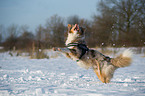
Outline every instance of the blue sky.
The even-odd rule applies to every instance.
[[[73,15],[78,15],[80,18],[91,19],[91,17],[92,15],[97,13],[96,9],[97,3],[97,2],[101,0],[0,0],[0,24],[4,25],[6,27],[10,26],[12,24],[16,24],[20,26],[23,25],[28,25],[29,27],[29,29],[34,31],[37,26],[41,24],[43,25],[48,18],[56,14],[62,17],[66,18]]]

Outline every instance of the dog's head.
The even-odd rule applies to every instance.
[[[83,27],[79,27],[79,25],[78,24],[72,25],[68,24],[68,36],[65,44],[68,45],[70,43],[78,42],[79,40],[83,40],[85,36],[83,35],[85,35],[84,31],[85,33],[85,29]]]

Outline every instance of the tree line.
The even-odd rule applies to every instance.
[[[86,40],[89,47],[94,47],[98,46],[100,47],[105,46],[122,47],[122,46],[126,47],[135,46],[135,47],[140,46],[144,46],[145,44],[145,4],[144,0],[101,0],[99,4],[97,4],[97,9],[100,15],[96,14],[92,15],[92,20],[83,19],[76,15],[68,17],[66,21],[64,18],[57,15],[54,15],[47,19],[45,25],[39,25],[36,29],[34,34],[30,31],[29,30],[29,26],[23,25],[25,26],[18,27],[18,26],[14,24],[5,29],[1,24],[0,29],[0,41],[1,45],[5,47],[7,49],[13,49],[13,47],[16,47],[16,49],[25,49],[32,48],[32,45],[37,47],[41,49],[42,48],[62,47],[66,46],[64,44],[67,34],[67,24],[76,24],[76,23],[85,28],[86,28]],[[4,41],[2,38],[6,35],[8,35],[7,36]]]

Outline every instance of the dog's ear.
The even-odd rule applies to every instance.
[[[68,32],[71,32],[71,24],[68,24]]]
[[[79,33],[80,35],[84,35],[86,30],[86,28],[80,27]]]

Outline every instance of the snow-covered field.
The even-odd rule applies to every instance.
[[[42,59],[30,59],[27,57],[13,56],[13,57],[8,54],[8,52],[4,52],[6,53],[0,53],[0,96],[33,96],[68,96],[66,95],[73,96],[144,96],[145,94],[145,56],[144,58],[142,54],[135,54],[133,57],[133,62],[131,66],[129,67],[117,69],[112,80],[110,84],[104,84],[100,82],[95,74],[92,69],[87,70],[83,69],[78,66],[77,66],[75,62],[62,56],[56,57],[58,58]]]

